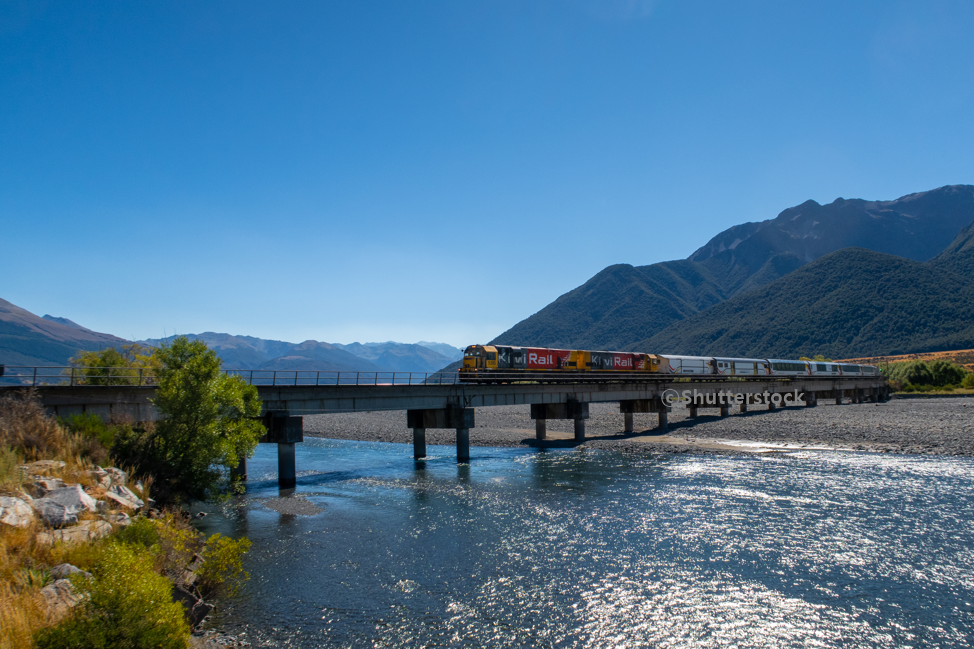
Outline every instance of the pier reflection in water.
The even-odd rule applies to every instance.
[[[968,459],[821,453],[750,457],[643,456],[585,449],[549,451],[474,448],[472,465],[456,465],[452,447],[430,447],[430,459],[414,463],[400,445],[308,439],[299,449],[299,467],[307,467],[293,493],[277,489],[273,449],[261,448],[250,466],[249,492],[236,507],[201,520],[204,531],[248,536],[255,543],[246,565],[253,578],[234,601],[223,602],[212,623],[232,634],[244,633],[255,646],[338,647],[566,647],[651,646],[824,647],[970,646],[974,631],[974,551],[970,540],[974,505],[974,462]],[[289,514],[280,496],[305,499],[323,511],[314,515]]]

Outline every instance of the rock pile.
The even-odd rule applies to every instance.
[[[88,472],[89,486],[78,483],[66,483],[63,475],[67,464],[62,461],[44,460],[20,466],[24,478],[22,490],[14,495],[0,496],[0,524],[26,529],[38,523],[42,526],[36,538],[39,543],[51,545],[56,542],[73,543],[101,538],[112,531],[113,525],[124,526],[130,524],[130,515],[146,509],[146,503],[126,484],[128,477],[124,471],[113,467],[98,467]],[[136,483],[135,488],[141,490],[141,485]]]

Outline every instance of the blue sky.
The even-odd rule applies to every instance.
[[[611,0],[388,2],[53,2],[0,0],[0,296],[33,312],[68,317],[90,328],[132,338],[215,331],[293,341],[439,340],[460,346],[488,340],[613,263],[647,264],[686,256],[731,224],[767,219],[810,198],[824,203],[843,198],[887,199],[948,184],[974,183],[974,2],[720,2]]]

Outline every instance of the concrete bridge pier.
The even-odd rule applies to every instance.
[[[624,414],[624,433],[630,434],[634,432],[634,413],[629,412]]]
[[[661,403],[660,399],[638,399],[636,400],[624,400],[619,402],[620,406],[620,412],[625,415],[625,432],[630,433],[634,432],[634,415],[657,412],[658,408],[657,402]]]
[[[774,402],[773,398],[774,394],[770,394],[772,395],[769,395],[768,404],[768,410],[770,411],[774,411],[777,409],[777,405]]]
[[[692,405],[688,407],[689,412],[688,413],[688,417],[691,418],[697,418],[699,414],[697,405]]]
[[[576,442],[585,442],[585,422],[589,417],[589,403],[572,400],[560,403],[549,403],[531,404],[531,418],[536,420],[536,439],[541,440],[545,439],[546,433],[546,419],[571,419],[574,423],[574,438]]]
[[[276,443],[278,447],[278,464],[279,486],[283,488],[293,488],[296,484],[295,443],[303,442],[303,418],[291,416],[285,411],[273,411],[264,414],[264,424],[268,433],[258,441],[262,443]]]
[[[747,412],[748,406],[745,400],[744,402],[740,403],[739,408],[739,412],[743,414]]]
[[[414,457],[417,460],[425,458],[427,454],[426,445],[426,428],[413,428],[413,435]]]
[[[426,456],[426,428],[454,428],[456,432],[457,461],[461,463],[469,462],[470,458],[469,441],[469,429],[475,427],[475,409],[456,406],[448,406],[447,408],[431,409],[407,409],[407,427],[412,428],[414,435],[414,459],[421,459]]]
[[[729,416],[730,412],[730,406],[726,403],[720,406],[720,417],[725,417]]]

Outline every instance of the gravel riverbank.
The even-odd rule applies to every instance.
[[[590,418],[586,423],[587,447],[659,452],[730,453],[773,450],[782,446],[814,446],[899,453],[974,456],[974,397],[962,398],[894,399],[882,404],[821,404],[814,408],[792,407],[769,412],[763,407],[753,407],[751,412],[721,418],[717,409],[700,409],[697,419],[688,418],[686,409],[674,407],[669,417],[670,431],[664,435],[656,432],[657,414],[635,415],[635,433],[623,434],[624,420],[615,403],[590,404]],[[412,431],[406,427],[406,411],[378,412],[305,416],[304,427],[306,436],[350,440],[412,443]],[[476,409],[476,428],[470,430],[471,446],[536,446],[534,424],[529,415],[529,406],[508,406]],[[549,446],[572,446],[573,422],[565,420],[547,421]],[[427,430],[428,445],[455,445],[455,432],[451,430]]]

